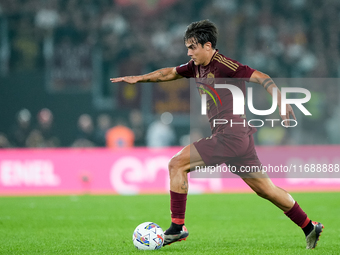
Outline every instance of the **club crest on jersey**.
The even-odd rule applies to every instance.
[[[214,74],[210,72],[207,76],[207,80],[209,84],[213,84],[215,76]]]

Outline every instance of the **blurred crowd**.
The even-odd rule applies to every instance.
[[[113,76],[134,74],[169,66],[179,65],[188,61],[183,41],[183,33],[190,22],[208,18],[216,23],[219,29],[218,49],[225,55],[266,73],[273,77],[315,77],[322,78],[339,76],[340,70],[340,25],[340,0],[289,0],[283,1],[261,0],[213,0],[209,1],[197,0],[157,0],[151,1],[121,0],[11,0],[0,2],[0,18],[1,24],[6,24],[8,35],[8,42],[2,37],[0,60],[2,73],[9,74],[17,70],[45,69],[46,61],[51,54],[51,39],[54,46],[68,44],[76,46],[85,45],[93,49],[100,49],[102,57],[102,70],[105,80]],[[124,141],[129,144],[133,136],[134,143],[138,145],[147,145],[147,129],[157,130],[161,128],[154,123],[147,126],[141,120],[143,116],[131,109],[132,119],[136,118],[138,125],[127,119],[119,121],[115,118],[108,115],[99,115],[95,125],[91,116],[87,114],[80,116],[78,122],[78,138],[69,146],[105,146],[108,142],[105,137],[109,129],[117,126],[126,127],[133,133],[125,132],[131,138]],[[37,115],[35,128],[28,124],[32,118],[30,111],[24,108],[18,113],[16,126],[12,130],[12,134],[0,134],[0,144],[9,144],[16,147],[57,147],[61,143],[48,127],[53,120],[53,115],[49,109],[42,109]],[[337,130],[337,120],[340,111],[335,108],[325,110],[326,114],[314,118],[312,123],[304,124],[308,127],[320,121],[328,121],[327,137],[331,137]],[[319,92],[326,98],[330,98],[333,107],[339,104],[338,90],[328,89]],[[170,145],[179,144],[181,139],[172,137],[166,142]],[[286,134],[275,133],[280,144]],[[324,137],[313,141],[321,143],[330,142]],[[266,144],[265,138],[259,135],[260,143]],[[332,139],[340,142],[340,138],[335,135]],[[317,99],[315,105],[321,104],[322,99]],[[0,33],[4,33],[4,25],[0,29]],[[322,133],[318,129],[314,135]]]
[[[60,142],[53,132],[54,126],[54,121],[52,112],[46,108],[40,110],[37,115],[36,118],[32,118],[32,114],[29,110],[24,108],[17,113],[16,120],[13,124],[10,130],[8,135],[0,132],[0,148],[19,147],[19,148],[28,147],[59,147]]]
[[[273,1],[269,0],[213,0],[209,1],[197,0],[180,1],[176,0],[137,1],[132,0],[13,0],[9,1],[0,1],[0,14],[7,19],[10,30],[11,68],[35,68],[43,65],[42,56],[48,49],[42,49],[45,36],[53,34],[56,43],[61,43],[65,40],[70,40],[73,44],[86,43],[91,46],[98,45],[103,51],[104,60],[108,68],[125,61],[129,63],[131,69],[150,69],[182,63],[187,60],[182,38],[186,26],[193,21],[208,18],[219,26],[219,38],[218,47],[227,55],[251,66],[269,73],[274,77],[337,77],[339,66],[339,22],[340,2],[336,0],[316,0],[312,1],[302,0]]]
[[[171,125],[173,118],[172,114],[168,112],[163,113],[160,118],[152,122],[146,129],[141,112],[136,109],[130,112],[128,121],[121,119],[113,119],[110,114],[102,113],[95,118],[90,115],[85,113],[80,115],[77,121],[76,132],[73,142],[67,145],[69,147],[97,147],[120,148],[128,148],[136,146],[161,147],[171,146],[176,144],[176,135]],[[52,111],[48,108],[44,108],[39,111],[35,118],[29,110],[25,108],[17,112],[16,121],[12,126],[8,134],[0,132],[0,148],[54,148],[62,146],[59,136],[60,132],[57,132],[57,128]]]

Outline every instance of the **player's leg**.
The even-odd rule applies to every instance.
[[[256,194],[263,198],[267,199],[279,208],[295,223],[302,228],[306,236],[306,240],[307,244],[306,248],[311,249],[315,248],[320,235],[322,231],[323,225],[318,222],[312,222],[308,217],[306,213],[301,209],[299,205],[292,197],[288,192],[280,188],[273,184],[271,180],[267,175],[260,172],[255,173],[251,173],[246,177],[242,177],[242,178]]]
[[[254,192],[261,197],[266,199],[273,203],[279,208],[285,212],[289,211],[293,207],[295,202],[291,195],[286,191],[280,188],[273,184],[273,183],[266,173],[259,172],[255,173],[251,173],[247,174],[247,177],[241,177]]]
[[[295,223],[302,228],[306,236],[307,246],[307,250],[315,247],[323,227],[321,223],[313,222],[309,219],[306,213],[301,209],[299,205],[292,197],[289,193],[273,184],[272,182],[266,173],[258,172],[252,173],[240,173],[239,175],[258,195],[270,201],[279,208],[284,211],[285,215],[291,219]],[[254,143],[253,136],[249,135],[248,148],[241,158],[233,162],[239,169],[242,166],[260,167],[262,165],[257,156]]]
[[[188,181],[187,174],[197,166],[203,166],[205,165],[200,155],[194,145],[188,145],[170,159],[168,167],[169,168],[170,182],[170,190],[177,193],[186,194],[188,193]]]
[[[218,164],[219,165],[230,157],[234,157],[234,149],[232,144],[228,144],[229,138],[221,133],[216,133],[209,137],[201,139],[186,147],[172,158],[169,163],[170,185],[171,209],[171,213],[172,223],[169,229],[165,231],[165,246],[168,242],[166,240],[171,233],[172,242],[177,241],[173,239],[182,237],[182,233],[188,232],[184,226],[184,220],[188,188],[188,183],[187,174],[198,166],[214,165]]]
[[[171,206],[170,204],[172,222],[170,228],[165,231],[164,245],[167,245],[177,241],[185,240],[189,233],[184,225],[185,212],[186,208],[186,204],[188,189],[188,179],[187,174],[197,166],[203,166],[205,165],[200,155],[194,145],[189,145],[185,147],[171,159],[168,166],[169,170],[170,180],[170,190]]]

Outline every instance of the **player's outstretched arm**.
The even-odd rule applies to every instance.
[[[120,82],[124,82],[132,84],[134,84],[138,82],[161,82],[175,80],[180,78],[184,78],[182,76],[178,74],[175,67],[168,67],[170,68],[166,68],[160,69],[155,71],[144,75],[134,76],[129,76],[114,78],[110,78],[111,83]]]
[[[273,88],[277,88],[277,100],[279,109],[279,113],[282,113],[281,112],[281,93],[279,89],[271,78],[266,74],[259,71],[255,70],[251,76],[249,81],[252,82],[257,83],[262,85],[267,92],[271,95],[273,95]],[[286,107],[286,115],[282,115],[280,114],[283,120],[290,119],[290,114],[296,121],[296,118],[293,110],[291,106],[292,105],[287,104]],[[287,120],[288,124],[289,126],[289,120],[288,122]]]

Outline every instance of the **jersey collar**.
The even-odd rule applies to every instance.
[[[202,67],[208,67],[211,63],[218,52],[218,49],[215,49],[215,53],[213,54],[209,63],[205,66]]]

